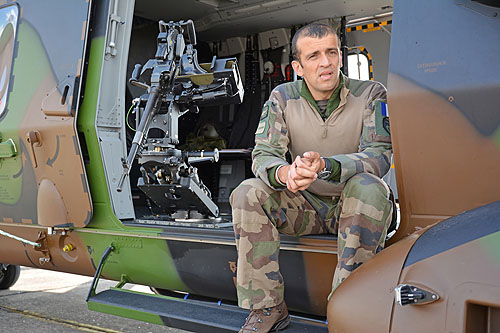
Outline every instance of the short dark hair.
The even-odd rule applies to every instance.
[[[297,43],[298,39],[302,37],[306,37],[321,38],[330,34],[336,35],[338,43],[340,41],[338,35],[332,27],[328,25],[319,23],[311,23],[299,29],[294,35],[292,39],[292,55],[294,60],[300,61],[299,55],[299,51],[297,48]]]

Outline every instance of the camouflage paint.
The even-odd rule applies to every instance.
[[[93,202],[93,216],[86,229],[96,233],[79,232],[78,229],[74,232],[86,243],[88,255],[96,267],[105,249],[112,243],[116,245],[118,250],[111,254],[103,270],[103,275],[110,279],[120,280],[122,274],[127,274],[131,280],[140,284],[156,286],[160,288],[170,288],[189,291],[178,276],[165,240],[159,239],[143,238],[139,236],[154,237],[160,233],[156,230],[152,229],[125,227],[114,215],[107,186],[103,180],[105,176],[95,125],[97,105],[105,44],[104,30],[97,26],[91,40],[85,87],[85,96],[80,109],[77,121],[77,126],[80,137],[86,143],[88,158],[86,165],[86,170]],[[106,4],[102,3],[97,10],[107,10]],[[107,16],[100,13],[100,17],[106,20]],[[118,231],[122,236],[112,236]],[[104,21],[95,24],[105,25]],[[135,235],[127,238],[127,234]]]
[[[401,271],[407,254],[419,235],[414,233],[384,250],[372,259],[360,267],[338,287],[330,299],[328,305],[327,315],[329,332],[390,332],[391,317],[394,301],[394,288],[398,283]]]
[[[498,110],[498,92],[500,88],[500,65],[496,56],[500,51],[500,21],[462,6],[457,2],[426,1],[395,1],[393,27],[391,38],[390,71],[388,83],[388,99],[394,151],[394,160],[401,211],[401,223],[397,233],[390,242],[396,241],[420,228],[465,211],[500,199],[500,179],[497,175],[500,163],[500,114]]]
[[[143,284],[188,291],[178,276],[165,240],[159,238],[159,230],[151,229],[125,227],[113,214],[105,182],[101,181],[105,178],[95,130],[95,122],[97,103],[104,52],[105,30],[93,29],[89,44],[88,65],[85,78],[85,97],[79,109],[79,116],[77,120],[78,130],[88,150],[83,153],[90,158],[86,168],[95,211],[89,225],[89,231],[95,233],[85,233],[77,228],[69,230],[65,236],[60,233],[47,235],[47,229],[38,226],[20,227],[9,223],[18,222],[37,224],[37,182],[35,177],[42,178],[33,167],[29,149],[21,141],[22,155],[13,160],[19,163],[24,159],[22,186],[22,197],[16,206],[0,206],[3,219],[1,229],[35,241],[39,232],[47,238],[47,252],[52,260],[42,265],[39,261],[43,253],[10,238],[2,238],[0,256],[2,262],[63,271],[92,276],[105,248],[113,243],[118,247],[104,270],[105,277],[119,280],[124,273],[134,282]],[[25,21],[21,25],[18,37],[20,47],[14,74],[17,80],[11,81],[20,85],[25,81],[31,84],[14,91],[14,97],[9,100],[9,107],[28,109],[28,104],[33,103],[22,94],[36,95],[40,88],[52,89],[55,83],[55,77],[62,72],[56,69],[66,64],[50,63],[50,58],[44,51],[43,38],[36,32],[34,27]],[[0,123],[1,127],[8,123],[15,132],[31,121],[23,112],[7,112]],[[64,141],[60,140],[61,150],[64,144],[70,145],[71,154],[61,152],[62,156],[75,160],[75,142],[66,137]],[[53,128],[59,132],[71,116],[52,121]],[[81,176],[66,179],[66,185],[81,188]],[[61,250],[70,242],[75,249],[67,253]],[[92,22],[106,27],[107,15],[101,15],[102,22]],[[40,112],[40,98],[38,104],[30,106]],[[98,11],[110,4],[101,2]],[[72,204],[81,205],[81,201],[73,200]],[[16,133],[16,139],[24,136]],[[82,28],[78,25],[80,33]]]
[[[159,288],[177,290],[189,292],[185,284],[181,281],[173,263],[165,240],[159,239],[145,238],[156,234],[151,233],[149,235],[145,233],[139,234],[135,233],[130,236],[126,236],[127,233],[121,233],[120,235],[106,234],[106,231],[95,233],[78,232],[78,236],[86,246],[87,252],[93,263],[97,266],[103,253],[108,246],[113,245],[115,249],[109,256],[105,263],[102,273],[102,277],[113,280],[120,280],[124,273],[127,277],[127,282],[151,286]]]
[[[498,233],[491,234],[480,239],[479,241],[479,245],[483,248],[485,257],[490,258],[491,261],[496,262],[497,265],[500,269],[500,232],[496,232]]]
[[[336,260],[336,238],[332,235],[311,238],[307,237],[298,238],[285,235],[281,235],[282,246],[279,257],[280,271],[286,283],[284,293],[288,308],[299,312],[320,315],[324,315],[326,311],[326,297],[331,290],[331,283]],[[237,301],[236,292],[236,272],[237,254],[233,245],[221,245],[217,244],[174,241],[167,241],[176,268],[182,280],[193,294],[205,296],[223,300]],[[218,238],[234,242],[234,232],[219,230]],[[310,251],[304,251],[291,250],[285,245],[300,240],[300,247]],[[325,281],[319,284],[318,281]]]
[[[424,289],[438,293],[440,300],[423,306],[401,306],[395,303],[391,331],[396,332],[423,332],[427,331],[444,332],[467,332],[463,328],[466,322],[466,310],[469,303],[481,304],[496,308],[500,307],[500,265],[490,259],[492,253],[486,254],[481,244],[484,239],[477,239],[418,262],[404,269],[401,274],[399,284],[405,283],[418,285]],[[419,322],[418,326],[407,325],[414,322]]]
[[[80,108],[79,115],[77,121],[77,128],[82,140],[84,140],[87,148],[88,159],[85,165],[93,203],[93,217],[88,226],[88,227],[109,229],[124,229],[119,220],[115,217],[111,207],[108,190],[104,181],[105,177],[104,169],[100,153],[95,125],[96,109],[100,83],[100,78],[103,60],[105,38],[103,35],[92,38],[90,47],[86,81],[85,82],[85,96]],[[95,217],[100,215],[100,219]]]
[[[73,112],[78,100],[72,93],[78,90],[81,61],[83,50],[88,3],[82,0],[74,3],[53,1],[42,4],[37,2],[19,1],[19,22],[14,51],[14,57],[11,80],[11,91],[8,97],[8,104],[0,123],[0,132],[4,137],[13,139],[19,151],[18,156],[0,162],[0,210],[4,221],[33,224],[70,226],[87,224],[91,214],[90,201],[80,155],[75,137]],[[43,19],[39,16],[40,6],[54,14],[56,9],[67,11],[73,19],[69,21],[63,16],[54,18],[51,24],[47,24],[47,16]],[[41,140],[38,144],[29,145],[28,133],[32,142],[36,139]],[[67,179],[80,181],[73,185]],[[62,98],[65,88],[67,92],[66,98]],[[59,37],[54,33],[59,31]]]
[[[0,142],[5,142],[9,139],[12,139],[17,149],[17,155],[10,158],[0,158],[0,203],[7,204],[15,204],[21,196],[22,186],[22,157],[21,149],[17,135],[16,130],[23,113],[8,112],[8,108],[3,105],[5,96],[8,101],[9,97],[9,92],[13,87],[12,77],[15,73],[13,67],[14,49],[16,49],[16,37],[19,33],[18,23],[20,20],[18,7],[15,5],[2,8],[2,13],[9,8],[17,12],[14,31],[16,31],[12,37],[13,40],[6,43],[5,47],[11,49],[6,52],[2,49],[2,71],[7,70],[7,86],[2,89],[2,110],[0,110]],[[16,67],[17,72],[20,67]],[[4,88],[7,92],[3,92]]]
[[[484,331],[478,327],[467,327],[469,304],[474,303],[491,310],[500,308],[500,254],[498,225],[500,189],[499,167],[500,163],[500,114],[498,110],[499,73],[500,65],[497,60],[500,44],[500,20],[479,13],[461,5],[487,7],[471,1],[395,0],[394,9],[388,90],[388,99],[401,213],[401,223],[397,232],[390,240],[393,244],[357,271],[339,287],[330,301],[328,312],[329,327],[332,332],[362,332],[366,331],[403,332],[467,332]],[[399,284],[410,284],[438,294],[440,299],[429,304],[401,306],[395,302],[394,288]],[[480,220],[469,209],[488,204],[494,208]],[[487,320],[488,312],[483,312],[475,319],[480,325]],[[454,221],[463,210],[465,217],[458,226]],[[410,261],[411,251],[420,253],[416,260]],[[498,322],[498,312],[491,311],[492,318]],[[364,314],[364,320],[359,320],[359,312]],[[456,217],[433,224],[450,216]],[[490,6],[490,12],[499,10]]]

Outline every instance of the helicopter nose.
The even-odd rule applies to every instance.
[[[329,332],[389,332],[390,328],[393,305],[395,297],[394,288],[398,285],[399,277],[409,250],[419,235],[412,235],[396,243],[381,252],[358,268],[344,281],[338,286],[328,303],[327,315]]]

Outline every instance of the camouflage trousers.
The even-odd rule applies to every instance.
[[[284,299],[284,281],[279,269],[278,259],[280,244],[280,233],[297,236],[315,234],[332,233],[338,235],[338,260],[332,283],[332,291],[358,267],[383,249],[388,227],[392,216],[392,202],[389,198],[389,187],[379,178],[366,172],[354,176],[347,181],[340,197],[331,199],[321,198],[307,191],[293,193],[287,190],[276,192],[259,179],[248,179],[241,183],[233,192],[230,199],[232,207],[234,230],[238,254],[237,271],[237,290],[239,307],[250,309],[258,309],[279,305]]]

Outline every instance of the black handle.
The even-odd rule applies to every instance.
[[[142,82],[138,81],[139,78],[141,74],[141,72],[143,65],[139,64],[136,64],[133,71],[129,81],[130,84],[144,89],[148,89],[151,87],[150,86]]]

